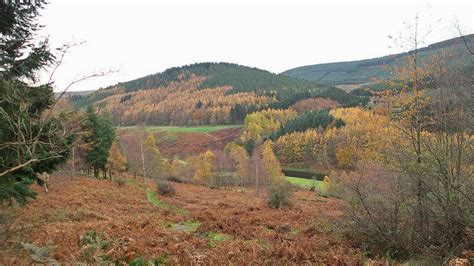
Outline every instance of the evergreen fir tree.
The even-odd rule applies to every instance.
[[[0,1],[0,8],[0,201],[10,201],[14,199],[21,203],[26,203],[28,198],[34,197],[35,193],[27,186],[35,181],[41,184],[42,180],[38,178],[37,173],[46,172],[52,172],[56,166],[66,160],[74,138],[74,134],[65,129],[64,120],[53,117],[50,111],[56,103],[51,83],[38,85],[38,72],[56,62],[55,58],[49,49],[47,38],[40,40],[36,39],[36,34],[41,27],[36,20],[39,12],[44,6],[44,1],[36,1],[32,3],[24,3],[17,1],[10,2]]]
[[[93,107],[89,106],[86,111],[86,118],[84,124],[84,130],[88,132],[84,139],[91,147],[86,156],[86,162],[90,168],[92,168],[94,176],[98,179],[100,170],[102,170],[104,178],[107,170],[106,166],[110,148],[115,138],[115,131],[109,119],[98,115]]]

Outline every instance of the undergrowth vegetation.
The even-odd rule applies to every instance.
[[[284,180],[279,180],[281,181],[276,181],[271,184],[269,188],[268,197],[267,201],[270,206],[277,209],[285,207],[290,205],[290,199],[291,195],[292,187],[288,181]]]
[[[175,191],[172,185],[165,181],[159,180],[157,180],[156,185],[158,194],[166,196],[173,196],[175,193]]]

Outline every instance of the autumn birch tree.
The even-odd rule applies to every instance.
[[[141,142],[142,160],[143,172],[145,180],[149,177],[156,178],[160,177],[162,173],[163,165],[163,158],[157,146],[156,139],[154,134],[149,134],[144,141]]]
[[[245,182],[248,179],[249,175],[250,159],[247,152],[245,148],[232,142],[226,147],[226,149],[235,163],[236,169],[237,167],[237,173],[236,171],[237,176],[240,180],[240,185],[243,189]]]

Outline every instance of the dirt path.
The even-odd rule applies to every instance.
[[[27,264],[32,263],[30,256],[19,243],[30,243],[49,248],[49,255],[60,262],[82,262],[96,263],[100,261],[117,262],[127,262],[140,257],[154,259],[173,264],[191,264],[254,263],[261,264],[314,262],[335,264],[340,263],[360,264],[361,254],[333,236],[333,222],[340,214],[337,200],[317,197],[313,193],[301,191],[295,193],[292,207],[285,210],[275,210],[268,208],[261,198],[254,197],[252,193],[210,189],[196,185],[172,183],[178,193],[172,198],[150,196],[145,188],[155,186],[151,181],[147,186],[138,181],[130,181],[124,186],[119,186],[110,181],[80,178],[70,181],[68,177],[54,175],[50,192],[47,196],[40,189],[37,199],[22,209],[18,224],[29,228],[11,239],[9,243],[0,248],[0,261],[4,264],[22,263]]]

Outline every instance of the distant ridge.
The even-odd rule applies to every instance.
[[[394,66],[403,64],[411,52],[391,55],[370,59],[342,62],[329,63],[310,65],[295,68],[284,71],[281,74],[300,79],[326,85],[353,84],[361,84],[370,82],[374,79],[385,79],[391,77],[390,68]],[[421,59],[426,60],[432,55],[439,54],[443,51],[450,51],[449,63],[462,67],[473,64],[473,60],[466,48],[464,42],[461,37],[454,38],[432,44],[418,50]],[[470,46],[474,47],[474,33],[464,37]]]
[[[296,79],[283,75],[273,73],[253,67],[249,67],[231,63],[219,62],[220,63],[209,62],[205,62],[169,68],[162,72],[146,76],[126,82],[121,82],[105,89],[121,86],[127,92],[145,89],[155,88],[169,85],[171,82],[186,79],[191,75],[202,76],[208,78],[199,86],[202,88],[210,88],[222,86],[232,86],[234,91],[253,91],[257,90],[262,91],[268,89],[288,88],[292,87],[297,88],[302,87],[315,86],[315,84],[309,82]]]

